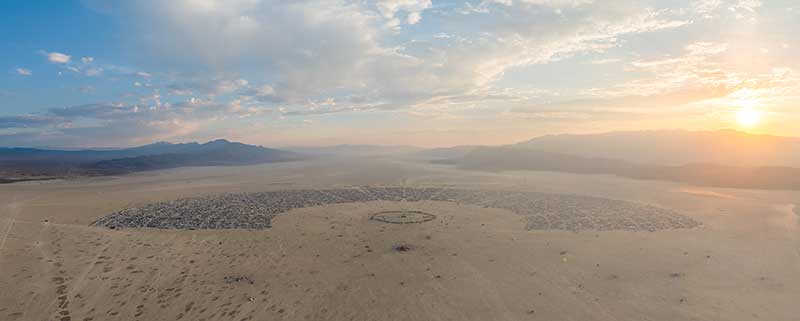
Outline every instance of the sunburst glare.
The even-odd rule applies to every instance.
[[[760,123],[762,114],[761,112],[755,109],[749,108],[744,108],[737,111],[736,116],[737,123],[744,127],[749,128],[754,127]]]

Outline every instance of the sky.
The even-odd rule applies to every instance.
[[[798,1],[736,0],[603,1],[599,0],[481,0],[459,1],[411,0],[343,1],[329,0],[140,0],[29,1],[9,0],[0,3],[0,146],[69,147],[126,147],[161,141],[205,141],[221,138],[268,146],[359,144],[442,146],[466,144],[510,144],[546,134],[669,129],[700,130],[733,129],[763,134],[800,137],[800,14]]]

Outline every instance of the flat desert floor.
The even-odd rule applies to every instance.
[[[0,185],[0,320],[547,320],[798,320],[800,293],[800,226],[794,204],[800,203],[800,193],[695,187],[672,183],[540,172],[481,173],[457,170],[444,166],[378,158],[366,160],[345,159],[238,167],[188,168],[124,176]],[[490,191],[506,190],[594,196],[670,208],[703,224],[694,228],[650,231],[527,230],[525,217],[506,210],[453,202],[421,201],[415,202],[375,201],[300,208],[275,216],[271,228],[259,230],[212,230],[112,229],[90,226],[95,221],[118,210],[156,202],[222,193],[381,186],[466,188]],[[434,213],[434,220],[416,224],[389,224],[369,219],[374,213],[396,210]]]

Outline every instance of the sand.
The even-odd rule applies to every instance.
[[[722,198],[674,192],[691,187],[672,183],[635,181],[611,177],[525,172],[486,174],[393,160],[364,162],[343,159],[339,162],[314,162],[223,168],[189,168],[110,178],[0,185],[0,320],[795,320],[800,281],[800,231],[775,204],[795,204],[800,194],[792,192],[708,189],[734,198]],[[431,186],[573,194],[622,200],[673,209],[703,224],[697,228],[654,231],[602,231],[526,230],[526,218],[509,210],[449,202],[423,201],[418,202],[384,201],[337,204],[294,209],[274,217],[271,229],[191,230],[133,229],[113,230],[89,225],[110,213],[155,202],[227,193],[336,188],[381,184],[403,186]],[[413,224],[391,224],[369,219],[377,212],[412,210],[433,214],[434,220]]]

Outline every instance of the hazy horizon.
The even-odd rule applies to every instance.
[[[507,143],[487,144],[430,145],[395,144],[343,143],[321,144],[289,145],[266,145],[255,143],[251,143],[247,139],[239,141],[221,137],[211,138],[207,140],[160,140],[130,145],[96,146],[59,146],[37,145],[0,145],[0,148],[24,148],[47,149],[80,150],[103,149],[117,149],[138,147],[162,143],[175,144],[205,143],[220,140],[274,148],[320,148],[346,146],[400,147],[407,147],[425,149],[431,149],[470,146],[503,146],[523,143],[540,138],[550,137],[567,136],[583,137],[586,136],[600,136],[614,134],[650,134],[683,133],[697,134],[708,133],[732,133],[752,137],[771,138],[800,139],[800,137],[753,133],[734,129],[723,128],[716,130],[695,130],[673,129],[634,130],[622,131],[605,131],[578,133],[562,132],[564,133],[551,133],[538,135],[516,141],[512,141]]]
[[[79,320],[403,320],[585,320],[589,321],[664,320],[797,321],[800,280],[800,41],[800,0],[101,0],[11,1],[0,1],[0,125],[0,286],[0,321]]]

